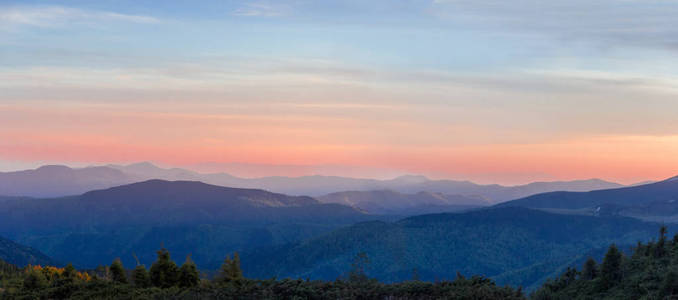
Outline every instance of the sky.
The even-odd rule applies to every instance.
[[[150,161],[169,166],[224,166],[240,164],[287,166],[336,166],[330,170],[353,168],[355,176],[374,177],[405,173],[489,183],[515,184],[533,181],[599,178],[625,183],[666,178],[678,174],[678,17],[677,0],[485,0],[387,0],[178,1],[111,0],[93,1],[0,1],[0,170],[9,171],[53,162],[77,166],[96,164]]]

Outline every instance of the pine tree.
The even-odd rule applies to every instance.
[[[617,245],[612,244],[609,248],[604,258],[603,262],[601,266],[601,273],[602,283],[604,288],[608,288],[621,280],[622,274],[621,269],[622,259],[622,255],[616,246]]]
[[[660,228],[660,237],[654,251],[655,257],[663,257],[665,254],[665,245],[666,241],[667,227],[663,224]]]
[[[26,275],[23,282],[23,287],[28,290],[37,290],[45,287],[48,285],[48,281],[42,271],[34,269],[30,269]]]
[[[668,296],[675,295],[678,291],[678,274],[674,271],[669,271],[666,276],[662,282],[660,290],[660,294],[661,298],[664,298]]]
[[[586,280],[590,280],[595,279],[598,275],[597,264],[593,258],[588,258],[584,265],[582,269],[581,277]]]
[[[65,266],[64,271],[61,276],[62,276],[62,278],[73,280],[76,278],[77,271],[71,263],[70,263]]]
[[[113,282],[123,284],[127,284],[128,282],[125,270],[123,265],[120,259],[116,258],[111,265],[109,269],[110,269],[112,280]]]
[[[133,269],[132,276],[133,282],[136,287],[142,288],[146,288],[151,286],[151,282],[149,274],[147,270],[144,265],[137,265],[134,270]]]
[[[351,270],[349,273],[349,281],[353,282],[357,282],[366,280],[367,276],[365,270],[366,267],[369,262],[369,258],[365,252],[359,252],[355,257],[353,262],[351,266]]]
[[[417,268],[414,268],[412,272],[412,281],[420,281],[419,273],[418,272]]]
[[[242,271],[240,267],[240,261],[239,256],[237,252],[235,252],[232,259],[229,257],[227,257],[222,265],[220,272],[220,281],[223,283],[239,283],[244,277]]]
[[[200,280],[198,270],[195,264],[191,259],[189,254],[184,263],[179,270],[179,286],[184,287],[192,287],[197,286]]]
[[[170,259],[170,254],[167,250],[163,248],[157,252],[157,259],[155,263],[151,266],[150,270],[150,274],[151,282],[154,286],[164,288],[175,286],[177,284],[179,272],[177,265]]]

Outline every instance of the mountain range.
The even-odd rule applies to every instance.
[[[193,259],[201,266],[211,265],[214,260],[220,261],[227,253],[248,248],[285,243],[316,235],[343,226],[374,218],[352,207],[336,204],[326,204],[305,196],[290,196],[253,189],[241,189],[216,186],[198,182],[150,180],[148,181],[88,192],[81,195],[47,199],[17,198],[0,201],[0,234],[24,244],[38,248],[59,261],[70,261],[81,267],[95,267],[100,264],[107,264],[116,257],[120,257],[129,264],[134,264],[133,253],[138,253],[143,263],[153,262],[155,251],[163,245],[181,255],[193,254]]]
[[[492,203],[507,201],[539,193],[555,191],[587,191],[600,189],[622,187],[618,184],[597,179],[553,182],[537,182],[519,186],[481,185],[466,181],[442,180],[432,180],[423,176],[407,175],[388,180],[364,179],[333,176],[319,176],[283,177],[279,176],[256,178],[240,178],[224,173],[203,174],[179,168],[163,169],[149,163],[139,163],[130,165],[112,165],[74,169],[63,166],[44,166],[34,170],[0,173],[0,195],[9,196],[54,197],[77,195],[93,190],[117,186],[152,179],[200,181],[210,184],[240,188],[264,189],[269,191],[291,195],[321,196],[332,193],[347,191],[368,191],[391,190],[397,192],[410,194],[424,192],[469,196],[476,198],[481,197]]]
[[[613,189],[608,189],[585,192],[553,192],[534,195],[499,204],[497,205],[502,207],[515,206],[538,209],[559,213],[570,214],[593,215],[597,216],[604,215],[615,215],[632,217],[644,220],[673,223],[678,222],[678,176],[663,181],[642,185]]]
[[[286,245],[260,249],[244,253],[241,257],[246,275],[261,278],[306,278],[331,280],[347,274],[357,253],[365,253],[370,261],[365,270],[369,276],[388,282],[409,280],[416,276],[422,280],[430,281],[456,278],[458,272],[464,275],[478,274],[494,278],[498,284],[509,284],[530,289],[539,285],[547,278],[560,274],[566,267],[579,263],[597,249],[604,248],[611,243],[619,245],[630,245],[655,237],[660,225],[630,218],[616,217],[598,217],[556,214],[518,207],[500,207],[461,213],[432,214],[407,218],[396,222],[385,222],[379,221],[360,223],[309,239]]]
[[[381,204],[388,200],[393,204],[391,209],[417,209],[423,202],[454,206],[480,202],[483,198],[427,192],[412,194],[390,191],[344,192],[321,197],[292,196],[255,189],[230,188],[193,181],[151,180],[87,192],[77,196],[50,198],[3,197],[0,201],[0,235],[43,252],[58,261],[71,262],[82,268],[93,268],[121,257],[126,266],[133,266],[137,255],[142,264],[150,265],[155,259],[155,250],[166,246],[178,261],[189,254],[202,270],[217,270],[225,256],[240,251],[247,276],[260,278],[291,277],[331,280],[346,273],[357,253],[365,252],[370,260],[368,275],[384,281],[398,281],[412,278],[414,273],[424,280],[452,279],[457,272],[490,276],[500,283],[534,287],[548,277],[552,277],[610,244],[629,245],[655,237],[660,224],[641,220],[629,213],[646,207],[644,220],[652,220],[652,216],[670,215],[668,210],[654,210],[655,205],[671,202],[678,193],[678,182],[675,178],[653,184],[581,193],[544,193],[486,208],[479,208],[453,213],[431,214],[402,218],[371,213],[367,210],[386,210]],[[614,213],[606,213],[605,207],[625,208]],[[412,182],[422,178],[400,178]]]
[[[58,263],[39,251],[29,247],[22,245],[16,243],[0,236],[0,262],[3,261],[21,267],[31,264],[32,265],[58,265]]]
[[[92,167],[75,169],[64,166],[52,165],[48,165],[32,170],[27,170],[11,172],[0,172],[0,195],[5,196],[53,197],[73,195],[81,194],[88,191],[120,185],[139,181],[140,178],[135,178],[116,169],[108,167]]]
[[[337,203],[357,208],[372,214],[389,215],[401,215],[405,216],[426,214],[429,213],[452,212],[475,208],[490,205],[489,201],[479,196],[450,195],[446,194],[429,192],[419,192],[415,194],[406,194],[388,190],[382,190],[380,191],[350,191],[333,193],[315,198],[324,203]]]

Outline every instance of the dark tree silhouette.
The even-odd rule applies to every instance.
[[[145,288],[151,286],[151,282],[149,274],[144,265],[137,265],[133,271],[132,274],[132,279],[135,286],[141,288]]]
[[[220,272],[219,279],[220,283],[237,283],[241,282],[244,277],[240,265],[240,260],[239,256],[236,251],[233,255],[233,259],[227,257],[222,265]]]
[[[128,282],[125,270],[123,265],[120,259],[116,258],[113,262],[110,267],[111,277],[112,281],[116,283],[124,284],[128,283]]]
[[[179,270],[179,286],[184,287],[192,287],[198,285],[199,281],[200,281],[199,272],[195,264],[191,259],[189,254],[184,263]]]
[[[589,280],[595,279],[598,275],[597,263],[596,262],[593,258],[588,258],[584,265],[582,269],[581,275],[582,279]]]
[[[609,248],[604,258],[603,262],[601,266],[601,273],[602,283],[605,288],[608,288],[612,285],[620,281],[622,276],[621,267],[623,258],[621,253],[616,246],[617,245],[612,244]]]
[[[157,259],[151,267],[150,270],[150,274],[151,282],[154,286],[164,288],[174,286],[178,283],[179,271],[177,265],[171,260],[169,251],[163,248],[157,252]]]

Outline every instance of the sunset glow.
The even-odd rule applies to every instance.
[[[678,72],[675,58],[678,22],[657,10],[676,10],[660,1],[618,3],[613,19],[602,9],[580,9],[587,1],[557,1],[535,5],[560,22],[555,27],[549,18],[533,15],[528,8],[503,11],[499,0],[495,6],[466,1],[405,1],[397,6],[388,1],[352,1],[322,5],[304,1],[208,3],[196,7],[186,3],[155,9],[150,1],[91,2],[67,1],[4,3],[0,8],[0,172],[48,162],[77,165],[151,161],[170,166],[190,166],[206,162],[284,165],[341,165],[393,170],[439,178],[465,179],[485,183],[515,184],[541,180],[601,178],[626,184],[678,175]],[[642,12],[628,27],[622,26],[629,11]],[[526,23],[506,27],[506,22],[523,17]],[[636,43],[618,42],[630,37],[638,38]],[[387,10],[390,17],[374,18]]]

